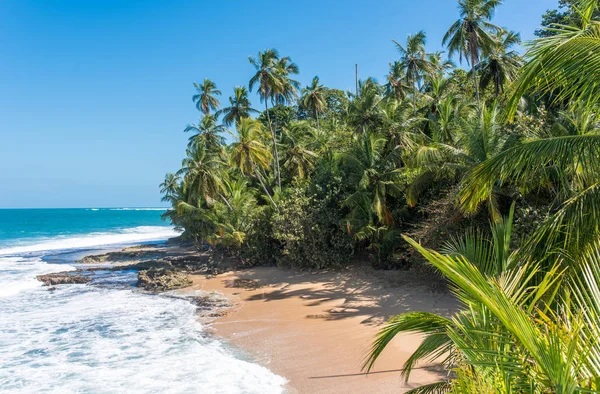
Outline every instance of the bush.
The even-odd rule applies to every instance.
[[[280,244],[280,251],[275,257],[278,266],[321,269],[331,267],[337,267],[347,262],[352,252],[352,240],[348,234],[339,227],[341,217],[337,202],[331,193],[323,198],[307,192],[305,187],[295,187],[290,189],[279,205],[279,212],[273,214],[271,222],[273,239]]]

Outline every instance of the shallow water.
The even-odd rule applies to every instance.
[[[58,286],[56,290],[50,291],[33,278],[38,274],[74,269],[74,258],[83,252],[143,241],[163,240],[177,233],[167,226],[149,226],[144,219],[132,227],[116,226],[95,232],[75,232],[65,235],[64,231],[54,237],[46,232],[38,237],[26,237],[19,239],[4,239],[4,247],[0,247],[0,392],[11,393],[281,393],[284,379],[249,360],[236,350],[208,335],[196,317],[196,309],[192,304],[182,299],[139,293],[133,286],[137,276],[132,272],[98,274],[91,284]],[[127,222],[136,221],[131,215],[152,211],[112,211],[127,215]]]

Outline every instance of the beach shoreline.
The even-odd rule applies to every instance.
[[[247,353],[259,364],[287,379],[286,393],[401,393],[423,384],[439,381],[446,377],[446,373],[438,363],[420,365],[412,372],[410,381],[405,382],[400,373],[401,366],[419,344],[419,336],[400,334],[381,356],[371,374],[365,374],[361,368],[373,338],[391,316],[410,311],[424,311],[447,314],[455,310],[457,303],[448,292],[433,292],[423,281],[422,275],[409,271],[375,271],[367,264],[352,265],[339,270],[313,272],[273,267],[236,268],[227,258],[215,263],[209,252],[200,252],[191,247],[172,242],[163,244],[135,246],[107,254],[117,257],[109,258],[111,265],[131,267],[132,260],[125,257],[133,251],[142,251],[137,257],[143,260],[144,253],[153,258],[167,257],[173,261],[201,261],[202,268],[184,268],[192,282],[191,286],[173,292],[192,297],[200,293],[223,295],[231,304],[212,314],[203,313],[199,317],[210,333]]]

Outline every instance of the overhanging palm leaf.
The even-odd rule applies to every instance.
[[[583,18],[582,26],[578,27],[558,25],[548,29],[554,34],[548,37],[542,38],[532,42],[526,56],[528,60],[514,86],[509,103],[509,115],[514,116],[520,99],[525,93],[553,93],[556,101],[570,100],[595,105],[600,102],[600,46],[600,21],[590,20],[592,12],[598,8],[598,2],[593,0],[584,0],[579,2],[579,9]]]

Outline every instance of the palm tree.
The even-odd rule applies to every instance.
[[[369,130],[376,130],[383,122],[383,111],[380,105],[382,99],[381,92],[381,88],[374,79],[370,78],[359,82],[359,95],[353,95],[348,107],[348,123],[355,128],[356,131],[364,134]]]
[[[240,121],[237,128],[237,141],[232,143],[230,156],[231,162],[243,175],[253,175],[257,178],[269,200],[275,209],[278,209],[261,176],[257,168],[268,169],[272,157],[267,148],[262,141],[264,131],[259,121],[246,118]]]
[[[177,173],[178,176],[183,176],[185,186],[188,191],[188,199],[187,203],[197,206],[201,206],[204,202],[209,206],[213,204],[216,198],[222,196],[222,192],[225,163],[221,159],[219,153],[212,150],[202,144],[193,144],[187,151],[187,156],[182,162],[182,167]]]
[[[402,100],[407,96],[410,89],[410,85],[406,83],[406,77],[403,64],[399,61],[395,61],[390,64],[388,74],[386,78],[388,82],[386,83],[385,88],[386,96],[395,98],[397,100]]]
[[[486,58],[480,63],[478,68],[481,72],[480,85],[480,90],[485,90],[490,83],[493,82],[496,98],[504,91],[504,86],[508,83],[512,82],[521,66],[521,60],[519,54],[510,48],[521,43],[519,34],[501,29],[497,33],[494,38],[494,42],[492,45]]]
[[[358,137],[354,149],[341,157],[342,163],[346,166],[349,177],[349,181],[353,186],[355,191],[346,200],[344,204],[352,209],[348,220],[349,226],[361,228],[366,224],[371,224],[371,214],[375,215],[378,223],[387,226],[392,225],[393,221],[388,201],[389,196],[401,196],[401,170],[396,166],[400,149],[396,148],[389,151],[385,149],[387,142],[385,138],[374,133],[367,132]]]
[[[295,176],[301,179],[305,178],[310,171],[314,168],[314,162],[317,157],[315,153],[308,149],[302,144],[298,142],[298,139],[286,132],[285,136],[285,140],[287,148],[286,153],[286,158],[282,166]]]
[[[204,114],[208,114],[211,110],[215,110],[219,107],[220,101],[215,97],[221,95],[221,91],[217,89],[217,87],[215,83],[209,79],[205,79],[203,83],[199,84],[194,82],[194,86],[197,92],[197,93],[193,95],[192,99],[196,104],[197,109],[204,113]]]
[[[237,125],[244,118],[249,118],[254,113],[258,113],[258,111],[251,107],[251,103],[248,97],[248,92],[246,87],[235,86],[234,91],[234,95],[229,97],[230,106],[217,111],[216,116],[223,115],[223,121],[226,126],[230,126],[235,123]]]
[[[279,87],[274,90],[273,102],[276,104],[281,104],[290,103],[298,97],[299,82],[291,78],[290,75],[295,75],[299,73],[299,67],[290,59],[292,58],[286,56],[278,59],[276,65],[276,69],[280,82]]]
[[[423,75],[430,70],[430,66],[425,48],[426,38],[426,34],[423,30],[408,36],[406,46],[403,46],[394,40],[394,42],[401,56],[401,63],[404,67],[404,71],[407,84],[413,87],[413,99],[414,111],[416,111],[416,103],[417,93],[420,89]]]
[[[324,86],[319,84],[319,77],[315,76],[312,81],[310,86],[303,89],[301,101],[303,106],[312,111],[314,117],[316,118],[317,128],[320,128],[319,121],[319,115],[325,112],[327,105],[325,98],[325,94],[327,90]]]
[[[255,86],[258,86],[258,91],[261,99],[265,104],[265,110],[272,138],[273,148],[275,159],[278,184],[281,188],[281,179],[279,163],[279,159],[276,136],[274,131],[269,112],[268,101],[274,97],[283,90],[283,84],[280,75],[281,70],[278,69],[279,54],[276,49],[268,49],[263,52],[259,52],[257,58],[249,57],[249,62],[255,67],[256,71],[255,75],[249,80],[249,88],[251,92]]]
[[[600,103],[600,67],[598,61],[600,50],[600,20],[592,18],[600,12],[600,6],[596,0],[580,0],[577,4],[582,17],[581,26],[556,26],[546,29],[555,35],[536,40],[531,45],[526,54],[527,62],[522,69],[512,91],[508,104],[510,117],[514,116],[522,96],[526,94],[547,94],[552,93],[554,101],[559,103],[568,101],[584,103],[592,107]]]
[[[583,273],[565,279],[559,264],[544,273],[535,263],[515,261],[517,254],[509,252],[511,218],[498,228],[493,226],[494,240],[488,240],[481,236],[472,234],[449,245],[445,254],[426,249],[410,238],[404,238],[452,283],[454,293],[462,304],[461,309],[450,318],[424,312],[411,312],[392,318],[376,338],[364,368],[369,370],[387,346],[399,332],[422,334],[423,341],[404,365],[403,376],[408,379],[417,362],[441,359],[444,366],[454,372],[451,379],[415,388],[411,393],[495,393],[500,392],[559,393],[596,392],[600,387],[597,378],[600,367],[600,343],[597,339],[600,332],[600,300],[598,290],[600,283],[600,244],[588,249],[579,262]]]
[[[480,105],[479,88],[477,81],[476,68],[482,55],[487,53],[494,44],[494,38],[492,33],[497,32],[500,28],[490,23],[495,8],[502,3],[502,0],[458,0],[460,19],[455,22],[449,29],[443,39],[443,45],[447,45],[450,57],[455,53],[459,53],[460,61],[464,59],[471,65],[471,71],[475,87],[476,97],[478,106]]]
[[[430,67],[425,49],[426,37],[425,31],[420,31],[407,37],[406,47],[394,40],[393,41],[397,48],[397,49],[401,56],[400,60],[405,70],[405,74],[406,82],[412,86],[419,85],[423,75]]]
[[[480,111],[473,115],[469,109],[463,107],[464,104],[451,97],[440,107],[438,122],[434,127],[432,135],[417,149],[410,165],[418,174],[413,180],[406,192],[407,203],[413,207],[421,193],[426,190],[435,182],[446,179],[456,182],[480,164],[491,158],[495,157],[505,150],[512,142],[503,131],[502,127],[500,110],[497,106],[489,107],[483,106]],[[486,196],[486,201],[490,212],[494,218],[499,218],[499,213],[497,199],[497,189],[493,188]]]
[[[597,129],[591,128],[585,132],[581,130],[565,135],[530,139],[503,152],[473,168],[463,183],[459,198],[464,212],[475,212],[480,202],[485,201],[498,185],[510,183],[526,191],[553,184],[559,192],[556,196],[558,208],[552,211],[550,216],[529,240],[527,250],[537,250],[542,256],[557,246],[577,255],[600,235],[600,167],[597,159],[600,155],[600,135]],[[537,40],[527,55],[529,61],[524,67],[516,83],[509,102],[509,113],[514,116],[520,96],[526,92],[541,93],[553,92],[557,98],[577,100],[578,105],[596,113],[600,100],[600,89],[597,82],[600,78],[600,68],[597,63],[600,46],[600,21],[583,17],[582,27],[557,27],[555,35]],[[599,7],[597,1],[582,0],[581,5],[582,15],[591,16]]]
[[[190,124],[185,127],[184,132],[188,132],[192,131],[197,133],[190,137],[188,147],[190,147],[195,144],[203,144],[210,150],[220,150],[224,140],[220,133],[224,131],[224,127],[218,124],[216,117],[210,114],[207,114],[203,116],[198,124]]]
[[[160,193],[163,194],[162,201],[172,201],[172,197],[176,195],[178,186],[180,185],[180,177],[176,174],[171,173],[167,173],[165,176],[164,181],[159,185],[160,189]]]

